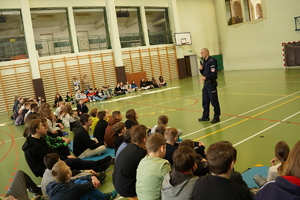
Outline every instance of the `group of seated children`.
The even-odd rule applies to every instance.
[[[94,189],[100,186],[96,179],[103,179],[106,169],[112,164],[114,159],[110,156],[106,156],[105,158],[94,161],[87,161],[79,159],[86,157],[83,155],[88,155],[89,151],[85,149],[81,151],[78,147],[74,157],[70,152],[68,146],[70,139],[62,137],[60,133],[63,128],[63,125],[59,125],[55,126],[56,118],[52,112],[50,104],[44,103],[39,108],[37,114],[36,112],[25,117],[25,127],[23,135],[26,139],[21,149],[24,151],[25,159],[29,167],[35,176],[42,177],[46,169],[50,169],[44,164],[46,155],[56,153],[57,161],[60,160],[64,161],[63,164],[69,166],[64,168],[66,169],[61,168],[59,173],[65,173],[60,177],[64,179],[56,179],[56,175],[52,171],[53,180],[57,181],[57,185],[56,183],[50,186],[49,191],[54,190],[53,192],[47,192],[51,199],[62,199],[59,197],[65,197],[70,200],[68,192],[72,193],[71,190],[77,194],[75,199],[87,192],[87,185],[77,186],[71,185],[69,189],[60,194],[58,183],[67,184],[72,175],[77,175],[80,171],[78,170],[89,170],[95,177],[88,176],[90,177],[81,178],[76,184],[85,184],[86,181],[91,182],[93,187],[89,186],[89,190]],[[76,132],[80,140],[82,144],[86,136],[89,138],[88,132],[91,120],[87,114],[83,114],[80,119],[80,127]],[[116,196],[116,192],[104,194],[97,190],[97,199],[107,199],[107,197]],[[99,155],[105,148],[102,142],[99,144],[93,144],[87,148],[93,149],[99,146],[103,149],[97,152]],[[66,116],[73,113],[65,113],[70,104],[66,104],[66,105],[58,107],[64,111],[59,116],[65,115]],[[73,173],[67,172],[71,169]],[[87,198],[79,198],[82,199],[89,199]],[[71,189],[74,186],[75,188]]]
[[[59,93],[55,94],[55,95],[53,107],[58,107],[60,102],[64,101],[65,102],[69,102],[72,104],[78,103],[81,98],[85,101],[83,102],[101,101],[112,98],[114,96],[116,96],[129,93],[132,92],[140,90],[138,89],[144,90],[153,88],[157,88],[168,85],[164,81],[163,77],[161,75],[158,82],[153,76],[151,81],[148,78],[146,82],[143,78],[142,78],[140,82],[140,87],[136,84],[134,80],[133,80],[130,85],[127,80],[126,85],[123,84],[123,82],[117,83],[116,87],[115,87],[114,91],[111,89],[109,85],[108,86],[104,86],[99,90],[96,88],[90,88],[85,91],[78,89],[80,88],[77,89],[75,94],[75,98],[74,99],[70,91],[66,93],[65,100]],[[20,101],[20,97],[19,99],[15,99],[15,102],[19,103]],[[14,114],[15,112],[16,106],[14,106],[13,111],[14,109]],[[39,100],[42,102],[41,97]]]
[[[270,160],[273,166],[269,168],[268,179],[260,176],[254,180],[263,188],[255,196],[248,188],[240,173],[233,169],[237,159],[237,151],[229,141],[221,141],[210,145],[205,153],[205,144],[201,142],[196,142],[187,139],[179,142],[178,137],[182,131],[172,127],[168,127],[168,117],[164,115],[158,116],[158,124],[152,128],[139,124],[138,115],[133,108],[126,112],[126,121],[122,123],[123,117],[120,111],[114,111],[110,117],[106,111],[91,110],[89,115],[89,109],[81,98],[77,106],[77,111],[73,111],[70,103],[59,102],[56,112],[52,113],[50,104],[44,103],[40,106],[34,102],[24,105],[25,112],[24,119],[25,125],[24,136],[26,140],[22,146],[27,164],[34,174],[41,177],[47,175],[50,180],[42,188],[44,195],[48,195],[53,199],[72,199],[74,194],[81,199],[95,198],[104,199],[115,197],[117,193],[129,199],[161,199],[166,200],[173,199],[238,199],[242,200],[253,199],[281,199],[295,194],[300,188],[300,169],[299,162],[300,140],[295,146],[291,153],[287,144],[281,140],[275,147],[276,159]],[[111,193],[105,194],[96,189],[99,185],[98,179],[103,179],[104,171],[114,162],[113,183],[116,190]],[[68,146],[70,139],[62,137],[64,127],[71,127],[75,122],[73,156],[70,152]],[[115,148],[116,159],[109,156],[97,161],[85,161],[80,159],[102,154],[106,148]],[[55,162],[51,162],[50,168],[44,158],[55,153]],[[79,170],[91,170],[95,177],[90,176],[86,177]],[[66,192],[60,192],[61,185],[68,185]],[[79,180],[71,180],[73,175],[79,175]],[[89,135],[90,129],[95,137],[91,139]]]
[[[116,88],[115,86],[114,94],[117,95],[127,94],[128,93],[140,90],[144,90],[156,88],[159,88],[168,84],[166,83],[165,83],[163,78],[164,77],[160,76],[159,81],[156,81],[155,77],[152,77],[151,81],[150,79],[145,80],[143,77],[140,81],[140,85],[138,86],[133,79],[130,85],[128,81],[127,81],[125,86],[123,83],[124,82],[117,83]]]

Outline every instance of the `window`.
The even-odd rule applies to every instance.
[[[52,55],[65,54],[73,52],[72,40],[70,36],[69,25],[67,14],[67,10],[64,8],[59,8],[57,9],[31,9],[31,14],[33,29],[37,51],[38,51],[40,56],[47,56]]]
[[[168,15],[167,8],[147,8],[145,9],[146,15],[147,24],[149,40],[150,45],[163,44],[168,44],[173,43],[172,38],[172,33],[170,30],[170,25]]]
[[[23,25],[20,10],[0,10],[0,62],[13,60],[24,59],[28,58],[27,48],[24,33]]]
[[[144,46],[145,44],[144,39],[144,35],[142,31],[142,26],[140,16],[140,12],[138,8],[132,7],[116,7],[117,22],[118,24],[119,34],[121,46],[122,48],[129,47],[140,46]]]
[[[231,25],[241,23],[243,22],[243,18],[241,4],[239,0],[225,0],[226,5],[227,15],[228,25]]]
[[[242,2],[239,0],[225,0],[227,19],[228,25],[232,25],[245,22],[247,21],[251,21],[263,18],[263,13],[262,4],[261,0],[242,0]],[[244,15],[245,19],[242,19]]]
[[[73,11],[75,24],[77,35],[78,46],[80,52],[100,50],[103,49],[111,49],[109,34],[106,17],[105,8],[74,8]]]

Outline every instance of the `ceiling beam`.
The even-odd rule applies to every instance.
[[[97,29],[104,25],[104,21],[102,19],[100,22],[99,20],[96,24],[95,22],[95,29]]]
[[[60,27],[61,31],[64,31],[67,27],[68,25],[66,21],[64,21]]]
[[[138,23],[138,22],[137,18],[132,18],[125,23],[126,24],[126,28],[127,28],[133,25]]]
[[[165,23],[166,19],[165,18],[161,18],[163,19],[160,19],[156,21],[153,22],[153,26],[155,26],[159,25],[163,23]]]

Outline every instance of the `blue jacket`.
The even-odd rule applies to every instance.
[[[300,200],[300,186],[297,185],[290,182],[284,178],[279,176],[277,177],[276,177],[275,181],[271,181],[264,185],[258,193],[254,196],[254,200]]]
[[[90,182],[91,178],[91,176],[82,176],[84,177],[80,177],[77,179],[85,180],[89,181],[89,182],[82,184],[75,184],[73,179],[68,183],[58,183],[54,181],[50,183],[46,186],[46,192],[48,196],[49,196],[51,200],[79,200],[79,197],[95,189],[92,182]]]

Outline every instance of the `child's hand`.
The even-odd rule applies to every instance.
[[[64,126],[60,123],[58,124],[61,130],[64,129]]]
[[[98,176],[98,172],[97,174],[94,170],[88,169],[90,170],[82,170],[85,172],[89,172],[90,174],[90,175],[98,177],[96,176]]]
[[[91,180],[95,188],[99,188],[101,184],[100,183],[100,182],[97,177],[93,176],[92,175]]]
[[[270,162],[272,166],[275,166],[277,161],[278,163],[279,161],[277,158],[273,158]]]
[[[66,138],[62,137],[62,139],[65,143],[69,144],[70,143],[70,139],[68,138]]]
[[[69,155],[69,156],[66,157],[68,158],[77,158],[73,155]]]
[[[99,174],[97,173],[93,170],[84,170],[87,171],[93,176],[97,176]]]
[[[199,141],[199,146],[204,146],[205,148],[205,144],[203,142]]]

